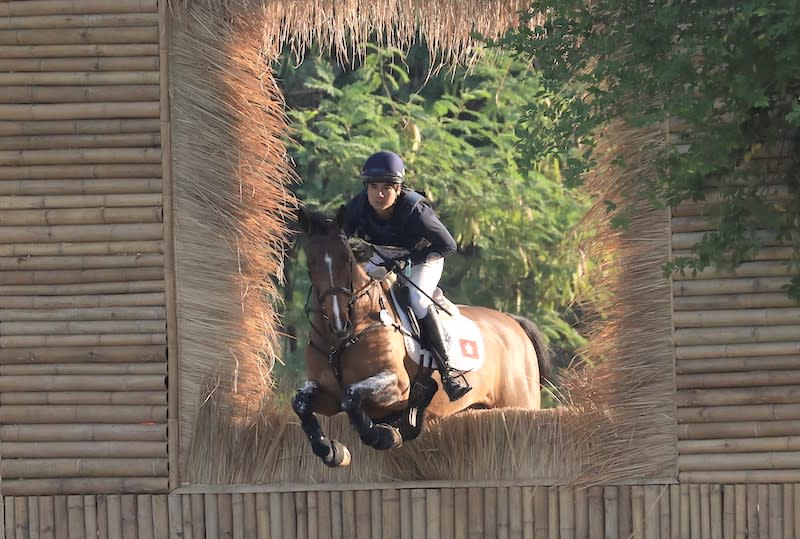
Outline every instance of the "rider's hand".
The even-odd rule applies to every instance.
[[[383,265],[389,271],[402,272],[409,266],[410,262],[407,257],[400,256],[402,257],[398,257],[386,260]]]

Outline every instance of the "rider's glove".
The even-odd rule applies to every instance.
[[[410,260],[406,257],[400,256],[402,257],[398,257],[386,260],[383,265],[388,271],[394,271],[397,273],[402,273],[406,268],[410,266]]]

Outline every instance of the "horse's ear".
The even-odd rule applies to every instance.
[[[346,209],[345,205],[341,205],[337,211],[334,221],[340,230],[343,229],[344,225]]]
[[[310,228],[310,224],[305,211],[304,208],[301,207],[296,210],[296,216],[300,231],[307,234]]]

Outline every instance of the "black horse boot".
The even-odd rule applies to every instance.
[[[443,388],[451,401],[457,401],[473,388],[467,384],[462,384],[454,379],[451,373],[452,369],[449,365],[449,358],[444,340],[444,332],[435,306],[431,305],[426,316],[419,320],[420,331],[424,342],[433,353],[441,377]]]

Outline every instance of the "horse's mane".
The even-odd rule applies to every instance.
[[[308,223],[308,227],[309,235],[313,235],[321,231],[329,229],[333,222],[333,219],[319,211],[311,210],[305,210],[305,217]]]

